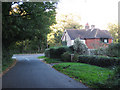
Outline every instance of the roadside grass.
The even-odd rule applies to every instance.
[[[104,68],[92,65],[80,63],[76,63],[70,62],[72,63],[62,63],[54,65],[53,68],[54,68],[63,73],[67,75],[72,78],[74,78],[74,79],[83,83],[89,87],[94,88],[99,88],[99,83],[101,86],[101,84],[103,85],[108,78],[113,75],[113,70],[107,69],[109,68]]]
[[[50,64],[51,63],[61,63],[63,62],[59,59],[46,58],[43,60],[47,61],[45,62]]]
[[[4,71],[12,65],[16,60],[14,59],[12,59],[3,63],[2,64],[2,73]]]
[[[39,56],[38,59],[43,59],[47,57],[44,56]]]

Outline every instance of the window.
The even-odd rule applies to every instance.
[[[108,43],[108,38],[101,38],[100,40],[105,43]]]

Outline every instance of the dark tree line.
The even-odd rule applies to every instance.
[[[51,32],[50,28],[49,27],[54,24],[56,23],[56,10],[57,2],[24,2],[23,4],[19,5],[17,5],[13,8],[11,8],[12,4],[12,2],[2,2],[2,40],[3,56],[3,60],[5,56],[7,56],[8,53],[11,53],[12,49],[16,49],[17,51],[21,51],[21,52],[27,49],[28,50],[32,51],[36,50],[40,52],[41,49],[45,49],[47,45],[47,34]]]

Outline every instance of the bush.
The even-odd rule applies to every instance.
[[[107,88],[112,88],[118,90],[116,89],[120,88],[120,66],[115,68],[115,72],[114,75],[107,80],[104,86]]]
[[[67,46],[67,41],[62,41],[62,45],[64,46]]]
[[[46,49],[45,50],[45,57],[50,57],[50,48]]]
[[[107,55],[111,57],[120,57],[120,43],[115,44],[113,43],[111,44],[110,44],[106,50],[107,50]]]
[[[102,56],[98,56],[92,55],[94,56],[84,55],[80,55],[79,57],[79,61],[77,62],[85,63],[98,66],[105,67],[117,65],[120,65],[120,58],[110,57]]]
[[[106,55],[106,49],[101,47],[97,49],[89,49],[90,53],[90,55]]]
[[[81,55],[84,55],[88,54],[88,49],[86,45],[78,38],[76,38],[74,42],[73,49],[74,47],[75,52]]]
[[[75,53],[72,60],[74,62],[78,62],[79,58],[79,55]]]
[[[60,47],[53,47],[45,50],[45,56],[51,58],[61,58],[61,56],[63,53],[69,51],[67,52],[71,52],[70,48],[66,46],[62,46]]]
[[[70,62],[71,60],[71,53],[67,51],[68,52],[64,52],[61,56],[61,60],[66,62]]]
[[[71,49],[70,51],[69,47],[66,46],[62,47],[64,46],[60,47],[57,49],[56,55],[57,53],[58,58],[61,58],[61,55],[65,52],[71,52]]]
[[[71,46],[69,46],[70,49],[73,54],[74,52],[74,48],[72,44]]]

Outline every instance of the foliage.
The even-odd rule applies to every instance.
[[[81,18],[80,16],[70,13],[69,14],[65,14],[58,16],[62,18],[58,18],[58,21],[60,22],[58,22],[63,29],[80,29],[84,27],[80,24]],[[76,19],[77,19],[77,20],[76,21]],[[78,22],[77,23],[77,21],[78,21]]]
[[[47,58],[43,59],[47,62],[45,63],[60,63],[63,62],[59,59]]]
[[[90,55],[106,55],[106,48],[101,47],[97,49],[89,49],[90,53]]]
[[[19,5],[17,5],[13,8],[11,7],[12,3],[10,2],[2,2],[2,38],[2,46],[4,46],[3,52],[3,56],[2,61],[3,59],[3,64],[10,61],[14,49],[14,52],[15,54],[17,49],[17,53],[29,53],[34,51],[35,52],[39,52],[45,48],[46,48],[47,40],[47,34],[50,33],[50,26],[56,23],[56,6],[57,2],[37,2],[24,2],[23,4]],[[16,7],[16,12],[15,10]],[[17,1],[16,3],[18,3]]]
[[[104,84],[102,83],[97,84],[98,87],[103,88],[110,88],[115,90],[116,88],[116,90],[120,88],[119,82],[120,84],[120,77],[119,79],[120,75],[120,67],[115,67],[117,66],[113,67],[113,75],[109,75],[109,77],[105,82]]]
[[[46,35],[47,37],[47,35],[50,31],[49,26],[51,26],[54,22],[55,24],[55,17],[56,13],[55,10],[56,8],[54,4],[56,3],[54,2],[50,3],[50,2],[43,3],[43,2],[38,3],[32,2],[27,3],[23,2],[25,3],[19,6],[19,7],[21,11],[22,12],[26,12],[26,14],[25,15],[21,15],[21,13],[18,13],[10,14],[10,10],[12,9],[11,7],[11,3],[3,2],[2,5],[3,3],[2,8],[3,8],[2,17],[3,17],[2,19],[3,31],[2,29],[3,33],[3,42],[4,46],[8,47],[8,43],[11,44],[14,42],[15,43],[17,41],[21,41],[27,39],[34,39],[35,37],[39,40],[37,40],[39,43],[38,47],[39,46],[41,46],[43,41],[44,43],[47,39]]]
[[[74,41],[73,47],[74,47],[75,52],[81,55],[88,54],[88,49],[86,45],[78,38],[77,37]]]
[[[71,53],[67,51],[68,52],[64,52],[61,56],[61,60],[66,62],[70,62],[71,60]]]
[[[73,57],[72,62],[78,62],[79,60],[79,54],[75,53]]]
[[[70,51],[69,47],[65,46],[60,46],[62,47],[52,47],[45,50],[45,55],[46,57],[55,58],[61,58],[61,56],[64,52],[69,51],[70,53]]]
[[[46,49],[45,50],[45,57],[50,57],[50,48]]]
[[[109,75],[112,75],[113,74],[113,70],[107,69],[109,68],[104,68],[92,65],[80,63],[75,63],[71,62],[73,63],[63,63],[52,66],[59,71],[67,75],[72,78],[74,78],[74,79],[79,81],[92,88],[99,88],[98,85],[100,83],[104,84],[107,79],[108,79]]]
[[[52,28],[51,31],[52,32],[47,35],[47,42],[50,47],[53,46],[59,46],[56,44],[63,45],[61,44],[61,40],[62,34],[63,34],[61,30],[57,29],[58,30],[54,31],[55,28]]]
[[[38,59],[43,59],[47,57],[44,56],[39,56]]]
[[[47,39],[48,37],[48,45],[52,46],[56,46],[57,42],[59,44],[61,44],[61,38],[63,33],[65,29],[82,29],[83,27],[84,26],[80,25],[81,18],[77,15],[71,14],[59,14],[61,15],[57,14],[57,18],[56,19],[57,23],[52,25],[50,28],[51,28],[51,32],[52,33],[48,34]],[[80,22],[77,22],[78,21]]]
[[[11,52],[5,49],[3,45],[2,50],[2,69],[3,71],[7,69],[15,60],[14,60],[11,58],[13,53],[14,52]]]
[[[70,46],[69,47],[72,53],[74,53],[74,46],[72,45]]]
[[[113,57],[120,57],[120,43],[114,43],[116,44],[112,43],[111,43],[106,50],[108,56]]]
[[[116,24],[109,23],[108,26],[109,31],[111,34],[113,38],[113,43],[118,43],[118,39],[119,39],[118,35],[120,34],[118,34],[119,28],[118,30],[118,25]]]
[[[79,61],[77,62],[85,63],[89,64],[103,67],[107,67],[116,65],[120,65],[120,58],[111,57],[103,56],[99,56],[91,55],[93,56],[85,55],[80,55],[79,57]]]
[[[64,46],[67,46],[67,41],[62,41],[62,45]]]

